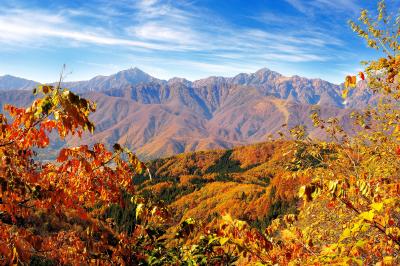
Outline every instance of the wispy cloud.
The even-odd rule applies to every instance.
[[[250,52],[260,49],[269,49],[271,53],[283,53],[287,55],[275,58],[289,58],[291,51],[298,53],[299,49],[289,49],[301,45],[324,47],[339,41],[327,36],[316,36],[312,37],[308,34],[303,34],[287,32],[283,33],[269,32],[263,30],[243,28],[237,28],[233,25],[222,28],[212,24],[202,25],[201,17],[193,14],[194,10],[183,10],[173,6],[170,2],[166,3],[158,0],[142,0],[135,2],[131,9],[136,11],[135,17],[140,17],[140,21],[135,19],[124,21],[122,34],[117,34],[104,27],[85,26],[75,22],[76,17],[88,17],[88,11],[69,9],[63,12],[57,13],[40,10],[29,10],[19,9],[7,11],[0,14],[0,42],[8,44],[16,42],[29,45],[33,43],[47,45],[54,39],[64,39],[74,41],[74,43],[90,44],[110,46],[121,46],[129,48],[137,48],[153,50],[182,52],[197,51],[215,53],[230,51],[235,52]],[[103,20],[105,15],[98,12],[90,12]],[[314,60],[317,56],[304,57],[305,60]],[[68,45],[68,41],[61,44]]]
[[[189,28],[177,25],[171,26],[160,25],[160,23],[149,22],[139,26],[133,26],[126,29],[129,35],[148,41],[155,41],[185,45],[195,45],[196,39],[197,41],[196,33],[189,29]]]
[[[74,25],[68,18],[61,15],[55,15],[47,12],[39,11],[32,12],[31,10],[13,10],[9,13],[0,15],[0,42],[13,45],[16,43],[29,45],[33,43],[47,45],[51,44],[51,38],[60,38],[83,43],[102,45],[121,46],[132,47],[156,50],[176,50],[185,49],[185,47],[168,46],[151,42],[146,42],[132,39],[117,37],[111,33],[94,27],[83,28],[78,25]],[[67,42],[62,45],[69,45]]]
[[[289,4],[302,13],[309,15],[314,15],[315,12],[330,12],[334,11],[339,12],[348,11],[352,12],[357,11],[361,8],[359,6],[355,0],[334,0],[336,1],[328,0],[284,0]]]
[[[300,13],[300,17],[293,14],[283,15],[271,11],[255,10],[250,18],[257,22],[247,24],[227,19],[214,11],[189,0],[121,0],[117,1],[99,0],[89,0],[76,5],[54,5],[28,6],[21,0],[5,0],[9,3],[6,9],[0,10],[0,53],[8,49],[31,49],[41,47],[57,49],[72,48],[90,53],[94,48],[102,49],[110,53],[132,55],[140,59],[148,69],[157,69],[161,72],[161,67],[149,67],[155,63],[167,66],[172,62],[181,66],[187,65],[195,70],[206,73],[224,74],[228,72],[254,70],[254,66],[271,66],[277,63],[317,63],[331,60],[336,51],[347,45],[339,35],[325,30],[319,25],[313,25],[304,21],[307,17],[326,9],[351,10],[358,8],[353,0],[284,0]],[[92,62],[90,66],[107,69],[114,69],[111,62],[98,62],[90,58],[76,63]]]

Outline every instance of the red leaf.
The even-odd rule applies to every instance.
[[[399,157],[400,155],[400,147],[399,145],[396,149],[396,153]]]
[[[62,149],[59,154],[59,155],[57,159],[58,162],[63,162],[67,159],[68,155],[67,156],[67,151],[66,149]]]
[[[363,80],[365,80],[365,77],[363,72],[359,72],[359,77]]]

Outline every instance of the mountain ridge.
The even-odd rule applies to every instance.
[[[0,90],[15,90],[19,89],[23,90],[27,89],[31,89],[39,84],[39,82],[18,77],[6,74],[7,75],[0,76]]]
[[[105,142],[111,146],[115,142],[126,144],[144,158],[152,158],[184,152],[209,149],[224,148],[264,141],[267,135],[280,131],[282,124],[294,125],[303,124],[307,126],[312,136],[321,136],[320,132],[313,130],[311,120],[308,118],[310,111],[318,105],[322,115],[326,117],[334,115],[344,121],[348,121],[346,117],[351,110],[369,104],[373,96],[363,89],[365,85],[361,84],[351,92],[346,104],[341,97],[342,87],[320,79],[309,79],[297,76],[287,77],[266,68],[261,69],[253,73],[242,73],[229,78],[213,76],[191,82],[182,78],[172,78],[167,81],[155,78],[135,67],[109,76],[98,76],[87,81],[65,82],[63,86],[68,87],[85,97],[97,102],[98,110],[90,117],[96,124],[95,135],[84,134],[83,139],[69,138],[66,145],[76,145],[83,143]],[[22,106],[27,105],[32,99],[29,91],[18,90],[18,92],[8,91],[0,92],[1,99],[0,104],[7,102]]]

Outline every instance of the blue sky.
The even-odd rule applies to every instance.
[[[67,64],[67,81],[88,79],[98,75],[107,75],[132,67],[137,67],[156,77],[166,79],[177,76],[193,80],[213,75],[232,76],[242,72],[248,73],[266,67],[286,75],[296,75],[321,78],[336,83],[341,82],[346,74],[360,70],[359,61],[376,57],[376,53],[365,47],[365,43],[350,30],[346,20],[357,18],[361,7],[373,7],[376,1],[338,0],[117,0],[113,1],[99,0],[2,0],[0,12],[0,75],[9,74],[43,82],[56,81],[63,63]]]

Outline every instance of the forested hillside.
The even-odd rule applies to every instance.
[[[296,212],[298,202],[297,193],[300,186],[310,181],[308,177],[300,178],[291,178],[291,163],[294,158],[292,152],[294,143],[289,141],[273,141],[249,146],[239,147],[232,150],[220,150],[205,152],[190,153],[164,159],[155,160],[148,165],[153,176],[152,180],[145,178],[136,182],[141,193],[146,196],[150,196],[167,203],[177,224],[189,218],[193,218],[209,222],[222,213],[230,213],[233,217],[244,220],[261,228],[280,215],[290,212]]]

